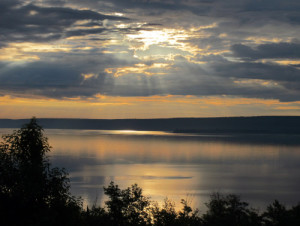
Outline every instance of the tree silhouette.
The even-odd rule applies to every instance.
[[[69,216],[79,215],[80,211],[80,200],[72,196],[69,191],[70,186],[68,177],[64,169],[52,168],[49,160],[46,155],[51,149],[45,136],[44,136],[42,127],[38,124],[36,119],[32,118],[29,123],[25,125],[20,129],[15,131],[10,135],[3,135],[3,141],[0,145],[0,207],[1,221],[7,225],[36,225],[37,223],[45,225],[53,225],[57,223],[66,221],[66,225],[70,224],[70,219],[66,220]]]
[[[210,201],[206,205],[208,209],[207,213],[202,216],[204,225],[211,226],[252,226],[257,226],[261,225],[261,219],[256,211],[248,208],[249,204],[240,200],[239,196],[231,194],[226,196],[224,196],[218,193],[212,193]]]
[[[272,204],[268,205],[266,211],[262,214],[263,218],[264,225],[269,226],[283,226],[287,225],[292,226],[299,226],[300,224],[300,204],[291,208],[292,209],[288,209],[282,204],[277,200],[275,200]]]
[[[104,193],[109,196],[109,200],[105,202],[108,209],[108,214],[111,220],[112,225],[120,226],[123,225],[150,225],[151,219],[149,213],[150,207],[150,203],[147,197],[143,196],[142,189],[135,184],[130,187],[126,189],[122,190],[116,185],[112,181],[109,186],[104,188]]]

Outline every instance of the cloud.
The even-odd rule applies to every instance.
[[[259,45],[255,48],[250,47],[242,44],[236,44],[231,47],[232,53],[233,51],[233,56],[245,59],[246,60],[268,59],[281,58],[293,59],[297,59],[300,58],[300,43],[272,43],[270,44],[265,44]]]
[[[90,4],[94,6],[111,8],[121,11],[139,10],[144,12],[143,16],[147,15],[152,16],[174,11],[177,12],[188,11],[198,16],[219,18],[224,20],[228,19],[232,19],[239,22],[240,25],[253,24],[259,25],[261,22],[272,21],[281,21],[285,23],[299,24],[300,20],[299,12],[300,8],[300,4],[294,0],[288,0],[284,1],[280,0],[267,0],[263,1],[259,0],[238,0],[240,1],[232,0],[227,1],[217,0],[192,0],[188,1],[182,0],[146,0],[148,1],[140,0],[120,0],[100,1],[96,2],[91,0],[87,0],[86,4]],[[75,1],[75,2],[80,4],[79,1]],[[111,4],[104,4],[109,2]]]
[[[39,42],[57,40],[67,36],[88,34],[90,30],[90,34],[101,33],[105,28],[93,29],[78,30],[72,26],[77,22],[87,20],[93,22],[98,21],[98,26],[102,26],[102,21],[106,20],[119,21],[123,21],[128,20],[128,18],[101,14],[95,11],[86,9],[77,9],[66,7],[45,7],[34,5],[35,4],[22,5],[17,1],[5,1],[0,3],[0,8],[2,8],[0,16],[0,29],[2,41],[8,42],[19,41],[35,41]],[[90,26],[93,28],[93,24],[86,24],[86,26]],[[68,29],[72,28],[74,29],[72,31],[68,31]]]
[[[60,99],[72,97],[92,98],[99,93],[112,96],[190,95],[201,96],[209,96],[224,95],[289,101],[300,100],[300,81],[299,66],[295,63],[288,65],[279,65],[275,60],[296,60],[300,58],[300,45],[296,38],[300,35],[299,26],[300,18],[299,14],[300,2],[289,0],[285,1],[231,0],[227,1],[215,0],[197,0],[186,1],[174,0],[164,1],[160,0],[146,1],[139,0],[83,1],[36,1],[30,4],[24,4],[24,1],[4,0],[0,2],[0,48],[7,46],[14,47],[16,57],[19,56],[20,62],[14,63],[6,61],[0,62],[0,94],[45,96]],[[25,51],[23,47],[10,44],[26,42],[31,43],[47,42],[48,45],[63,43],[66,50],[57,51],[44,49],[40,53],[35,45]],[[34,58],[35,62],[24,60],[30,53]],[[118,77],[109,71],[121,71]]]
[[[20,95],[33,95],[49,97],[59,99],[74,97],[80,97],[84,98],[93,97],[98,94],[113,96],[141,96],[164,95],[182,95],[211,96],[222,95],[269,99],[278,99],[282,101],[293,101],[300,100],[300,76],[299,69],[293,66],[250,62],[231,62],[219,56],[207,56],[200,59],[206,63],[202,64],[194,63],[179,55],[172,60],[167,61],[160,59],[154,60],[143,66],[142,61],[135,58],[129,58],[130,54],[125,54],[123,58],[117,58],[115,54],[101,54],[95,51],[94,55],[86,56],[79,54],[66,54],[64,58],[58,59],[53,62],[45,62],[41,61],[18,65],[6,64],[2,63],[0,67],[0,86],[1,94]],[[112,74],[105,72],[105,68],[135,68],[138,63],[141,68],[161,63],[162,61],[164,65],[173,65],[164,69],[151,71],[154,75],[150,76],[146,75],[142,70],[141,73],[131,70],[124,71],[121,76],[116,77]],[[163,70],[164,74],[155,74]],[[87,78],[82,75],[89,75],[94,75]]]
[[[257,79],[269,79],[275,81],[283,81],[300,82],[300,70],[292,66],[285,66],[273,64],[263,63],[239,62],[232,62],[228,61],[224,63],[217,63],[211,65],[212,71],[211,71],[215,76],[240,78]]]
[[[88,56],[83,53],[62,53],[59,55],[55,52],[55,58],[50,62],[40,61],[25,63],[0,63],[0,94],[21,95],[33,95],[42,96],[60,99],[72,97],[92,97],[98,93],[108,93],[114,83],[113,76],[105,74],[103,70],[107,67],[126,66],[139,62],[137,60],[129,57],[120,58],[116,58],[111,54],[105,54],[98,52],[91,52]],[[84,78],[83,74],[94,74],[94,76],[88,79]]]

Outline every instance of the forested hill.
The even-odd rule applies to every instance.
[[[167,131],[191,133],[271,133],[294,134],[300,134],[300,116],[261,116],[257,117],[230,117],[208,118],[180,118],[158,119],[113,119],[109,120],[105,119],[54,119],[46,118],[38,119],[39,123],[45,128],[58,129],[82,129],[105,130],[137,130],[160,131]],[[8,119],[0,119],[0,128],[18,128],[29,121],[28,119],[20,119],[16,120]]]

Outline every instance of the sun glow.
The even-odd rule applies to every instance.
[[[81,75],[85,81],[86,80],[93,78],[97,78],[99,76],[96,74],[92,73],[84,74],[85,73],[81,74]]]
[[[0,97],[0,118],[25,118],[34,115],[41,118],[50,117],[54,115],[59,115],[59,117],[78,118],[120,118],[120,109],[122,109],[121,114],[121,118],[132,118],[133,114],[135,118],[154,118],[177,117],[212,117],[223,116],[225,111],[227,116],[247,115],[255,114],[258,110],[268,113],[274,111],[279,115],[293,115],[295,111],[299,111],[300,107],[300,101],[292,102],[281,102],[277,100],[267,100],[251,98],[217,97],[212,97],[200,98],[196,96],[181,96],[175,95],[140,97],[112,97],[98,94],[92,98],[72,98],[61,100],[39,98],[34,100],[31,96],[26,97],[18,97],[4,96]]]
[[[169,64],[161,63],[155,63],[151,65],[150,66],[145,64],[135,64],[132,68],[131,66],[127,67],[115,68],[106,68],[105,71],[106,73],[115,75],[114,76],[114,77],[118,77],[130,74],[143,74],[149,76],[158,75],[162,75],[167,74],[163,71],[170,68],[170,66]],[[155,70],[153,71],[150,70]]]
[[[142,30],[140,31],[136,34],[128,34],[126,38],[130,41],[138,41],[143,43],[144,45],[139,49],[143,49],[143,50],[147,49],[150,45],[159,44],[164,44],[169,45],[180,46],[184,44],[179,42],[188,38],[188,34],[183,30],[169,29],[163,29],[161,30]]]
[[[150,49],[150,46],[156,45],[162,47],[170,48],[174,49],[174,53],[179,50],[184,52],[191,56],[194,56],[198,54],[205,55],[212,55],[210,54],[219,55],[229,50],[219,50],[215,49],[208,45],[201,47],[196,43],[192,40],[200,40],[204,38],[208,38],[212,35],[205,29],[212,28],[219,26],[215,23],[209,25],[197,27],[173,29],[168,28],[157,30],[158,29],[150,30],[141,30],[134,34],[127,34],[124,39],[129,42],[129,49],[137,51],[144,51]],[[162,54],[159,54],[159,57],[167,58],[168,57],[162,50]],[[140,59],[147,59],[147,57],[142,57],[137,54],[134,56]],[[221,35],[226,36],[226,33]]]
[[[40,57],[36,54],[41,53],[49,53],[66,52],[70,52],[71,50],[70,46],[64,45],[55,45],[42,43],[42,44],[37,43],[25,42],[23,43],[11,43],[7,46],[1,49],[0,50],[0,60],[9,61],[35,61],[40,60]]]

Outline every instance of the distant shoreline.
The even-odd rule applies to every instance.
[[[44,118],[38,119],[39,123],[46,129],[70,129],[103,130],[127,130],[150,131],[167,131],[177,133],[217,134],[231,133],[236,134],[300,134],[300,116],[254,116],[252,117],[230,117],[208,118],[177,118],[155,119],[66,119]],[[0,128],[20,128],[23,124],[27,123],[30,119],[0,119]]]

